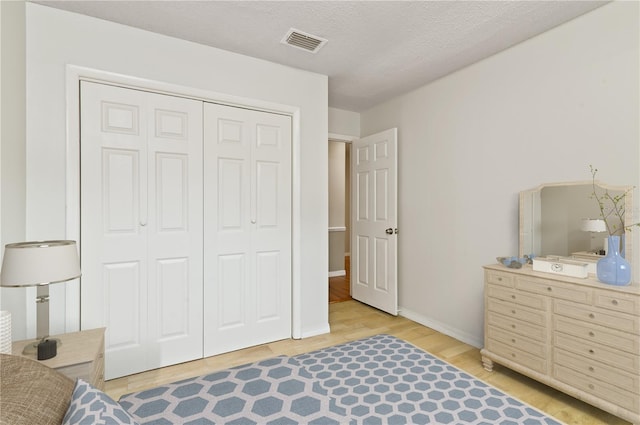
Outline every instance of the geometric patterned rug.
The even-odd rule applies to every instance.
[[[401,339],[388,335],[377,335],[372,337],[293,357],[307,370],[311,373],[336,401],[336,406],[344,408],[351,424],[504,424],[558,424],[562,423],[512,397]]]
[[[336,408],[333,401],[327,394],[295,360],[285,356],[281,356],[259,362],[229,369],[140,392],[123,396],[118,402],[141,424],[156,425],[187,424],[298,424],[305,423],[328,424],[338,424],[344,421],[344,409]]]
[[[337,424],[369,425],[380,424],[446,424],[557,425],[562,423],[508,395],[405,341],[389,335],[378,335],[293,357],[282,356],[123,396],[119,402],[141,425],[187,424],[192,425],[225,424],[267,424],[271,425],[306,424],[328,425]]]

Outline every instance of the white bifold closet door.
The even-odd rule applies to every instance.
[[[83,275],[81,282],[81,328],[106,327],[105,356],[105,378],[109,379],[202,357],[202,319],[203,269],[202,102],[193,100],[88,82],[81,82],[81,263]]]
[[[205,229],[204,248],[204,355],[208,356],[250,346],[291,337],[291,118],[287,116],[205,103],[204,142],[204,225]]]

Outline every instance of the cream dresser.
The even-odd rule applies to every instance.
[[[94,329],[52,336],[60,339],[63,343],[58,348],[57,355],[51,359],[38,361],[43,364],[58,371],[72,379],[81,378],[99,389],[103,389],[104,383],[104,338],[105,328]],[[36,360],[36,354],[23,354],[23,348],[35,340],[13,341],[11,353]]]
[[[485,266],[485,345],[481,353],[485,370],[492,371],[494,362],[510,368],[633,423],[640,424],[640,286],[634,284],[624,287],[605,285],[594,279],[581,279],[533,271],[529,265],[515,270],[497,264]]]

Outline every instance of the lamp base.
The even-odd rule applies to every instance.
[[[24,355],[31,355],[36,354],[37,356],[38,349],[38,345],[45,340],[54,341],[56,342],[56,346],[58,347],[62,346],[62,342],[61,340],[57,338],[52,338],[46,337],[39,340],[37,340],[25,346],[22,353]]]

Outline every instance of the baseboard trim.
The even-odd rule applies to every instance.
[[[346,276],[346,271],[344,270],[340,270],[336,271],[330,271],[329,273],[329,277],[333,277]]]
[[[451,327],[433,319],[418,313],[405,308],[400,308],[399,315],[444,334],[477,348],[483,348],[483,341],[478,339],[477,336],[471,335],[458,329]]]

